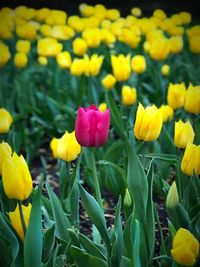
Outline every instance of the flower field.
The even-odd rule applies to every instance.
[[[93,6],[81,3],[78,15],[68,15],[67,11],[53,10],[47,8],[35,9],[23,6],[13,9],[6,7],[0,8],[0,210],[0,267],[60,267],[64,266],[93,267],[163,267],[200,266],[199,246],[200,238],[200,58],[200,26],[193,22],[192,14],[185,11],[168,15],[161,9],[157,9],[148,17],[143,16],[141,8],[133,7],[127,17],[122,17],[118,9],[108,9],[100,4]],[[105,191],[114,201],[115,207],[112,211],[113,223],[109,223],[105,211],[108,204],[105,195]],[[164,233],[156,199],[160,199],[164,205],[166,233]],[[89,236],[84,232],[80,224],[84,218],[90,221]],[[36,161],[42,166],[40,170],[34,165]],[[55,191],[53,184],[56,180],[58,187]],[[45,155],[50,155],[52,166]]]

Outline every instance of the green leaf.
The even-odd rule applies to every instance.
[[[139,221],[135,219],[133,223],[132,224],[132,228],[133,242],[134,243],[133,250],[132,258],[131,263],[131,267],[141,267],[140,254],[141,242],[140,237],[141,233],[140,229],[140,225]]]
[[[127,178],[128,187],[129,193],[130,193],[133,200],[133,202],[135,206],[135,213],[136,218],[140,220],[141,222],[145,224],[146,220],[146,210],[148,195],[148,186],[147,179],[140,161],[136,153],[134,145],[129,142],[127,139],[126,144],[126,145],[128,156]]]
[[[133,240],[131,237],[132,226],[132,222],[134,218],[134,213],[132,213],[129,217],[125,226],[125,228],[123,233],[124,245],[124,249],[125,253],[124,255],[130,258],[132,257]]]
[[[79,183],[79,187],[81,196],[83,203],[83,205],[88,215],[92,222],[96,227],[100,233],[101,236],[105,243],[107,249],[108,255],[110,255],[111,249],[110,239],[107,230],[106,223],[103,212],[99,205],[93,196],[91,196]]]
[[[43,257],[44,261],[48,260],[48,259],[50,256],[54,248],[55,242],[55,238],[54,234],[55,230],[55,225],[53,225],[48,229],[47,230],[44,235],[44,240],[43,253]]]
[[[180,159],[179,157],[173,154],[164,154],[160,153],[158,154],[145,154],[145,157],[159,160],[167,162],[173,164],[179,163]]]
[[[120,195],[116,208],[116,214],[114,222],[114,230],[115,240],[113,244],[111,258],[111,266],[116,267],[120,267],[121,265],[122,254],[123,244],[123,243],[122,224],[120,215],[121,207],[121,197]]]
[[[48,183],[47,182],[46,186],[50,200],[52,208],[54,220],[55,220],[55,225],[56,235],[57,237],[66,241],[69,241],[70,239],[69,234],[67,230],[69,228],[71,228],[71,226],[67,217],[65,214],[61,205],[58,198],[53,191]]]
[[[43,242],[42,223],[42,219],[41,202],[41,198],[42,182],[40,182],[37,192],[33,201],[32,206],[29,222],[25,238],[24,245],[24,263],[25,267],[33,267],[37,266],[38,267],[42,266],[42,252]]]
[[[0,257],[2,260],[5,256],[9,262],[11,267],[14,263],[17,257],[19,250],[19,244],[17,239],[14,233],[10,228],[7,221],[6,221],[4,217],[0,212],[0,236],[1,244]],[[4,247],[7,251],[8,248],[10,250],[10,254],[8,257],[8,255],[3,248]],[[4,246],[7,246],[7,250],[5,247]]]
[[[72,254],[76,263],[78,267],[108,267],[107,263],[103,260],[99,258],[93,256],[89,254],[84,250],[76,247],[74,246],[71,247]]]

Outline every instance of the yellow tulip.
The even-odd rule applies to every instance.
[[[184,109],[189,112],[192,113],[196,114],[200,113],[200,86],[194,86],[191,84],[190,84],[186,92],[185,97]]]
[[[74,35],[75,34],[73,29],[67,25],[54,25],[51,29],[51,37],[56,39],[59,40],[67,40],[73,37]]]
[[[19,208],[19,204],[17,204],[16,208],[13,212],[9,212],[9,217],[12,225],[22,240],[24,240],[24,233],[21,220]],[[27,206],[22,205],[22,211],[26,228],[28,228],[28,226],[31,210],[32,206],[30,202]]]
[[[50,9],[46,8],[43,8],[36,10],[35,18],[37,22],[38,21],[41,22],[45,20],[45,18],[49,15],[50,11]]]
[[[101,30],[98,28],[90,29],[92,28],[84,30],[82,34],[82,38],[87,42],[88,47],[92,48],[96,48],[100,45],[101,41]]]
[[[35,26],[29,23],[25,23],[27,24],[20,25],[16,27],[16,32],[19,38],[23,39],[32,40],[36,39],[37,33]]]
[[[102,80],[101,82],[104,88],[107,89],[112,89],[114,86],[116,82],[116,81],[115,77],[111,74],[107,74]]]
[[[137,7],[133,7],[131,10],[131,14],[136,17],[140,17],[142,14],[142,10],[141,9]]]
[[[16,53],[14,59],[14,63],[17,68],[23,68],[27,65],[28,61],[27,55],[24,53],[18,52],[20,53]]]
[[[174,36],[169,39],[170,47],[170,52],[174,54],[180,53],[183,49],[183,40],[182,36]]]
[[[14,152],[12,156],[5,159],[3,163],[2,170],[2,179],[4,190],[8,198],[20,200],[22,201],[28,198],[32,191],[32,181],[28,166],[23,156],[19,156]]]
[[[64,25],[66,24],[66,20],[67,16],[66,12],[59,10],[50,10],[50,11],[46,17],[45,15],[45,23],[51,25]]]
[[[153,16],[161,20],[163,20],[167,17],[165,12],[161,9],[157,9],[153,12]]]
[[[158,109],[161,111],[162,117],[163,122],[165,122],[172,119],[174,114],[174,112],[172,108],[168,105],[160,105],[162,106]]]
[[[179,13],[181,14],[179,14],[181,18],[183,24],[189,24],[191,22],[192,18],[192,17],[191,13],[187,12],[183,12],[185,11],[181,12]]]
[[[121,54],[117,56],[113,55],[111,55],[111,62],[112,66],[113,74],[117,81],[125,81],[129,79],[131,72],[130,59],[130,55],[127,55],[126,57],[122,54]]]
[[[186,266],[191,266],[195,263],[199,253],[199,243],[197,239],[195,238],[191,232],[184,228],[180,228],[176,233],[173,242],[173,248],[171,249],[171,253],[174,260],[179,264]]]
[[[177,189],[176,182],[174,181],[171,186],[168,192],[166,200],[166,207],[169,209],[174,209],[179,203],[179,198]]]
[[[168,56],[170,52],[170,45],[168,40],[164,38],[159,38],[152,42],[149,49],[149,53],[152,59],[157,60],[165,60]]]
[[[73,50],[74,54],[80,56],[84,55],[86,53],[87,49],[87,43],[84,39],[77,37],[78,38],[74,39],[73,44],[72,42]]]
[[[189,176],[193,175],[193,171],[194,173],[195,171],[196,175],[200,175],[200,145],[188,144],[186,147],[182,160],[181,165],[181,169],[183,173]]]
[[[137,139],[140,140],[149,141],[153,141],[157,139],[160,134],[162,126],[162,115],[159,109],[154,105],[150,106],[145,109],[141,103],[140,102],[137,110],[135,124],[134,129],[134,133]]]
[[[8,143],[7,143],[3,141],[4,142],[0,143],[0,176],[2,173],[2,166],[5,159],[11,156],[12,152],[12,150]]]
[[[63,45],[60,43],[55,39],[47,37],[48,38],[45,38],[38,40],[37,47],[37,51],[39,55],[40,56],[51,57],[55,57],[58,53],[62,51]]]
[[[163,76],[168,76],[170,71],[170,66],[166,64],[164,64],[161,68],[161,72]]]
[[[107,104],[105,103],[101,103],[98,107],[99,111],[104,112],[107,110]]]
[[[60,138],[59,139],[55,138],[53,138],[50,144],[50,147],[55,158],[61,159],[67,162],[71,162],[71,161],[75,160],[80,153],[81,151],[81,147],[77,141],[75,135],[75,131],[71,132],[73,133],[68,133],[67,130],[64,135]]]
[[[95,10],[93,6],[85,4],[86,3],[81,3],[83,4],[80,4],[79,8],[80,12],[83,17],[89,17],[94,15],[94,10]]]
[[[189,39],[189,47],[191,52],[196,54],[200,54],[200,35],[198,36],[194,36],[190,38]]]
[[[36,10],[32,8],[29,8],[25,6],[21,5],[22,6],[17,6],[19,7],[15,8],[15,14],[28,21],[34,18],[35,16]]]
[[[48,64],[48,59],[47,58],[43,56],[39,56],[38,59],[39,64],[45,66]]]
[[[140,55],[137,55],[133,57],[131,61],[131,66],[133,71],[139,74],[143,73],[146,69],[146,61],[144,56]]]
[[[172,107],[174,110],[179,108],[183,107],[185,99],[186,89],[185,84],[183,83],[178,84],[174,84],[170,83],[168,89],[167,97],[167,101],[168,105]]]
[[[83,59],[75,58],[74,59],[71,64],[70,69],[70,73],[75,76],[80,76],[84,73],[85,67],[85,63]]]
[[[0,68],[4,66],[9,60],[11,56],[9,49],[9,47],[3,43],[0,42]]]
[[[69,68],[71,64],[71,56],[69,52],[67,51],[63,51],[65,52],[59,52],[56,57],[57,62],[60,67],[60,68],[65,69]]]
[[[122,103],[125,105],[133,105],[135,102],[137,98],[137,92],[135,88],[131,88],[130,86],[124,85],[122,88]]]
[[[13,119],[10,113],[6,109],[2,108],[0,108],[0,133],[6,133],[8,132],[13,121]]]
[[[177,121],[179,122],[175,122],[174,138],[174,142],[177,148],[186,148],[187,144],[192,144],[194,139],[195,133],[194,135],[194,131],[192,127],[192,126],[188,120],[185,124],[182,120]]]
[[[16,48],[17,52],[19,52],[27,54],[29,53],[31,46],[31,45],[30,41],[26,40],[18,40],[16,44]]]
[[[106,18],[112,21],[114,21],[120,18],[120,14],[119,10],[115,9],[110,9],[106,11]]]
[[[89,58],[88,55],[85,55],[84,57],[85,65],[85,69],[84,71],[87,76],[97,76],[99,73],[103,62],[104,56],[99,56],[96,54],[94,54]]]

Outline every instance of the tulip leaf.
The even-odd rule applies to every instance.
[[[167,162],[174,164],[179,163],[180,159],[179,157],[174,154],[164,154],[161,153],[157,154],[145,154],[145,157],[150,158],[156,159]]]
[[[55,242],[55,236],[54,234],[55,230],[55,226],[54,224],[48,229],[47,230],[44,235],[44,240],[43,253],[43,257],[45,261],[49,258],[54,248]]]
[[[17,257],[19,250],[19,244],[17,239],[15,235],[11,229],[10,228],[7,221],[6,221],[4,217],[0,212],[0,249],[1,247],[0,254],[0,264],[2,261],[2,265],[4,262],[4,267],[7,260],[9,263],[8,267],[9,266],[13,266],[14,263]]]
[[[72,246],[71,249],[73,257],[78,267],[108,267],[107,262],[103,260],[100,258],[95,257],[89,254],[84,250],[74,246]]]
[[[69,234],[67,230],[69,228],[71,228],[70,222],[65,214],[61,205],[58,198],[51,188],[49,184],[47,182],[46,186],[50,200],[52,208],[54,220],[55,220],[55,225],[56,235],[57,237],[66,241],[69,241],[70,239]]]
[[[111,248],[110,239],[107,231],[106,224],[106,223],[103,212],[101,208],[94,197],[92,196],[79,184],[79,187],[82,200],[83,201],[83,205],[89,217],[98,230],[101,236],[105,243],[107,250],[107,251],[110,256]]]
[[[140,224],[138,220],[136,218],[132,223],[132,227],[133,243],[134,243],[133,250],[132,258],[130,267],[135,267],[133,266],[141,267],[140,254],[141,243],[140,238],[141,232],[140,228]]]
[[[42,220],[41,201],[41,197],[42,183],[41,181],[38,187],[37,192],[34,198],[30,215],[29,222],[25,238],[24,245],[24,266],[27,267],[33,267],[37,266],[38,267],[42,266],[42,251],[43,243],[42,224]]]

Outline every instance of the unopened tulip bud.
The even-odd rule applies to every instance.
[[[179,203],[179,198],[177,189],[176,182],[174,181],[171,186],[168,192],[166,202],[166,207],[169,209],[174,209]]]

